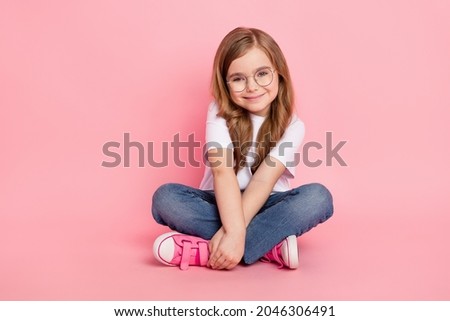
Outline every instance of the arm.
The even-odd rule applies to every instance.
[[[269,156],[268,162],[263,162],[253,176],[242,197],[239,188],[236,177],[232,168],[212,165],[214,178],[214,185],[218,207],[223,226],[214,236],[211,240],[210,245],[210,252],[211,252],[209,264],[213,269],[230,269],[235,267],[239,262],[243,255],[245,243],[245,229],[259,210],[267,200],[277,180],[281,176],[285,169],[284,165],[275,158]],[[208,158],[211,164],[225,164],[225,159],[214,156],[211,154],[222,154],[215,152],[209,154]]]
[[[287,164],[296,164],[296,152],[300,146],[303,139],[305,130],[303,122],[294,114],[291,121],[282,138],[278,141],[276,145],[270,152],[254,174],[242,197],[243,207],[246,226],[248,225],[267,200],[277,181],[284,172],[288,170],[293,178],[295,171],[295,166],[290,165],[288,169]]]
[[[280,161],[268,155],[268,159],[262,163],[254,174],[249,184],[242,195],[242,203],[245,222],[245,226],[247,227],[251,221],[267,200],[274,186],[281,175],[282,175],[286,168]]]
[[[236,176],[233,170],[232,163],[232,149],[211,149],[208,153],[208,160],[210,164],[213,176],[216,199],[222,224],[222,228],[214,235],[210,242],[210,253],[209,266],[215,269],[230,269],[236,266],[242,258],[244,252],[245,238],[245,223],[242,205],[241,194]]]

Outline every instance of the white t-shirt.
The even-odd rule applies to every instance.
[[[277,143],[268,154],[282,163],[286,168],[274,186],[273,192],[278,192],[290,190],[289,180],[295,176],[295,169],[300,159],[297,152],[304,137],[304,123],[294,114],[289,125],[281,139]],[[218,110],[217,103],[213,102],[209,105],[206,123],[205,151],[214,148],[228,148],[233,149],[232,141],[224,118],[217,116]],[[237,174],[237,179],[241,190],[245,190],[252,177],[251,168],[250,164],[254,161],[255,150],[254,145],[249,151],[246,161],[247,165],[239,170]],[[199,188],[203,190],[214,190],[212,172],[210,166],[206,163],[204,175]],[[250,114],[253,127],[253,142],[256,141],[257,134],[265,118],[266,117]]]

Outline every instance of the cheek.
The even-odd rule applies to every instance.
[[[277,78],[269,87],[269,89],[271,93],[272,94],[276,96],[278,94],[279,88],[279,82]]]
[[[230,93],[231,100],[235,103],[237,103],[237,100],[238,102],[240,97],[239,94],[237,94],[233,92]]]

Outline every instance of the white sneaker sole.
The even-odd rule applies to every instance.
[[[285,243],[282,245],[281,249],[281,253],[283,260],[287,263],[289,268],[292,269],[297,269],[299,265],[299,257],[297,241],[297,237],[294,235],[290,235],[285,239]]]
[[[175,232],[169,232],[161,235],[156,239],[153,245],[153,252],[154,256],[160,263],[171,266],[175,266],[169,262],[173,259],[175,248],[175,244],[173,240],[171,240],[171,236],[181,233]]]

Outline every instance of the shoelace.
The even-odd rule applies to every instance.
[[[279,269],[283,268],[286,265],[283,260],[281,256],[281,251],[280,249],[282,245],[282,243],[277,244],[272,250],[265,254],[260,260],[261,262],[268,263],[274,262],[277,263]]]
[[[180,250],[179,254],[181,255],[180,268],[182,270],[187,270],[190,264],[191,265],[206,266],[208,260],[209,254],[208,245],[206,241],[195,241],[194,244],[191,240],[185,239],[181,239],[181,246],[179,243],[179,250]]]

